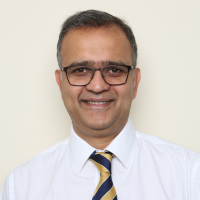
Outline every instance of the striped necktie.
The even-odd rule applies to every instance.
[[[115,190],[111,177],[111,170],[112,156],[115,156],[110,152],[98,152],[94,151],[91,155],[89,159],[90,160],[95,164],[98,169],[100,173],[100,180],[97,186],[93,196],[92,200],[117,200],[116,190]]]

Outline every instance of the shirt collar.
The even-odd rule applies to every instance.
[[[129,163],[133,150],[134,145],[136,138],[135,132],[131,121],[130,116],[125,126],[122,130],[116,137],[105,149],[113,153],[121,162],[124,166],[126,168],[128,168]]]
[[[106,150],[112,152],[121,162],[125,168],[128,168],[129,163],[132,153],[136,136],[135,137],[135,133],[130,117],[129,118],[125,126],[122,130],[109,145],[110,146],[106,147],[104,151]],[[98,150],[91,146],[77,135],[74,130],[72,126],[71,128],[70,135],[70,140],[69,145],[70,153],[76,169],[79,174],[83,166],[88,159],[91,154],[96,150]]]

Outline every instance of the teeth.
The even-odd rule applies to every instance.
[[[97,102],[89,101],[86,103],[92,104],[96,104],[96,105],[100,104],[104,104],[108,102]]]

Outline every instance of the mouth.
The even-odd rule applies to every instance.
[[[85,106],[89,108],[92,108],[99,109],[97,108],[101,109],[108,108],[111,104],[113,101],[114,100],[103,98],[98,99],[92,98],[88,99],[81,100],[81,101]]]
[[[104,101],[100,102],[94,101],[86,101],[86,103],[91,104],[99,105],[109,103],[111,101]]]

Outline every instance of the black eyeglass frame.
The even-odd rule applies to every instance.
[[[63,67],[60,68],[62,69],[60,70],[65,71],[67,79],[70,85],[75,86],[85,86],[89,84],[93,78],[95,70],[96,71],[100,71],[101,73],[101,75],[104,81],[109,85],[122,85],[126,83],[129,75],[129,71],[132,69],[135,69],[135,66],[119,65],[118,65],[111,65],[107,66],[99,68],[95,68],[86,66],[82,66],[82,67],[86,67],[92,69],[92,73],[90,81],[86,84],[82,85],[77,85],[71,84],[68,78],[67,71],[70,68],[75,66]],[[128,68],[127,78],[126,79],[123,83],[117,84],[110,84],[106,82],[105,77],[103,74],[103,72],[102,72],[104,68],[108,67],[112,67],[111,66],[115,67],[116,66],[116,67],[119,66],[124,66]]]

